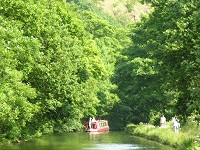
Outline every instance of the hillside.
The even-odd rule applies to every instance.
[[[140,20],[140,16],[141,14],[145,14],[149,13],[150,9],[151,8],[149,4],[142,4],[138,2],[130,2],[130,0],[103,0],[105,1],[100,1],[98,2],[98,6],[102,8],[104,11],[105,12],[117,19],[121,20],[138,21]]]

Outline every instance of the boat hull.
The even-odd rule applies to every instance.
[[[92,128],[84,130],[87,132],[102,132],[106,131],[104,132],[109,131],[109,127],[102,127],[104,128],[99,128],[94,129]]]

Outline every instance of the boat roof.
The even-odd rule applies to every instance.
[[[95,120],[97,121],[93,121],[96,122],[108,122],[108,120]]]

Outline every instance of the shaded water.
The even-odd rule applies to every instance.
[[[121,132],[109,132],[100,134],[78,133],[55,134],[42,136],[42,137],[18,144],[14,144],[5,146],[1,148],[0,149],[1,150],[174,150],[170,147],[166,146],[160,144],[156,142],[154,142],[141,138],[126,134],[127,133]]]

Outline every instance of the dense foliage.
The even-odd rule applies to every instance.
[[[98,0],[79,1],[75,0],[62,1],[50,0],[24,0],[0,0],[0,7],[0,73],[0,126],[0,137],[15,140],[45,133],[54,132],[79,130],[83,128],[83,124],[89,116],[109,118],[109,122],[112,129],[121,129],[128,123],[146,122],[157,123],[162,112],[169,119],[175,114],[184,119],[191,115],[195,115],[197,121],[200,113],[200,77],[199,73],[200,53],[199,45],[200,41],[199,31],[200,15],[200,2],[183,0],[179,1],[167,0],[145,0],[152,4],[153,10],[148,16],[144,16],[141,21],[122,28],[122,21],[113,19],[98,8],[95,4]],[[127,27],[129,31],[127,36]]]
[[[120,59],[117,66],[114,81],[118,86],[117,92],[122,102],[117,105],[114,111],[118,113],[120,108],[123,113],[121,121],[125,124],[132,122],[136,123],[143,122],[159,123],[159,117],[164,113],[169,121],[173,115],[179,116],[183,122],[186,122],[187,117],[191,115],[195,115],[197,120],[200,112],[199,105],[200,80],[199,76],[200,72],[199,63],[199,46],[200,42],[199,27],[199,21],[200,13],[199,9],[200,3],[199,1],[191,1],[183,0],[179,1],[167,0],[150,0],[149,2],[152,4],[153,8],[149,16],[144,16],[141,22],[130,24],[130,36],[134,44],[130,48],[123,52],[124,58]]]
[[[20,0],[13,1],[9,0],[1,0],[0,3],[0,40],[1,44],[0,49],[0,55],[1,59],[0,64],[1,68],[0,73],[0,102],[1,106],[0,111],[1,122],[0,133],[4,138],[13,139],[25,138],[29,136],[52,132],[80,130],[83,126],[81,121],[92,116],[105,116],[107,113],[118,100],[118,96],[111,91],[117,87],[109,81],[113,74],[114,66],[118,52],[122,49],[125,36],[125,32],[112,26],[106,21],[87,11],[80,10],[77,6],[70,4],[65,1],[30,0],[26,1]]]

